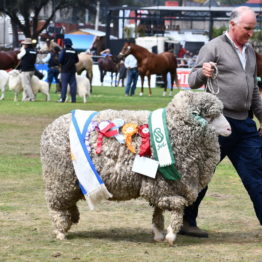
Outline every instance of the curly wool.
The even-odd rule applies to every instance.
[[[194,202],[198,194],[209,182],[220,157],[218,138],[214,129],[209,125],[204,126],[192,116],[196,112],[203,118],[214,118],[220,115],[223,107],[221,102],[213,95],[205,93],[195,93],[187,91],[175,96],[167,107],[167,124],[173,151],[176,159],[175,165],[182,177],[177,181],[166,181],[159,172],[154,179],[132,172],[132,167],[135,156],[125,145],[121,144],[114,138],[103,138],[102,152],[98,156],[96,152],[97,132],[92,132],[90,136],[91,156],[94,164],[109,191],[113,196],[113,200],[128,200],[133,198],[144,197],[154,208],[153,223],[159,231],[163,230],[163,222],[162,211],[167,210],[177,211],[171,216],[178,221],[172,221],[173,229],[176,233],[182,224],[183,210],[185,206]],[[71,113],[58,118],[45,129],[41,138],[41,157],[44,179],[46,187],[46,197],[48,205],[52,213],[53,222],[56,228],[63,237],[72,224],[78,222],[79,216],[76,204],[83,196],[79,188],[70,155],[69,134],[69,127],[71,119]],[[127,111],[103,110],[94,117],[93,121],[113,120],[117,118],[123,119],[127,123],[134,123],[141,125],[148,122],[149,111]],[[132,144],[138,153],[141,141],[138,134],[132,137]],[[68,220],[67,226],[61,226],[60,222],[64,225],[65,215]],[[70,220],[70,210],[74,210],[71,214],[75,221]]]

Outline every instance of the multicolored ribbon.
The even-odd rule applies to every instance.
[[[118,135],[117,133],[114,137],[118,140],[119,143],[124,144],[125,142],[124,136],[123,135],[119,133],[119,128],[123,126],[125,122],[124,121],[123,119],[115,119],[111,122],[115,124],[115,127],[112,128],[112,130],[116,130],[114,129],[118,130]]]
[[[135,148],[132,145],[132,136],[138,132],[138,126],[137,124],[129,123],[128,123],[123,126],[122,131],[124,135],[126,144],[128,148],[131,152],[135,154],[136,152]]]
[[[111,129],[116,126],[115,125],[114,123],[107,121],[103,121],[98,125],[99,131],[97,142],[97,144],[96,153],[99,154],[102,152],[102,144],[103,138],[104,136],[109,137],[116,136],[114,135],[118,134],[118,129],[112,130]]]
[[[142,139],[140,147],[140,151],[139,155],[142,156],[151,156],[150,141],[150,135],[149,128],[148,124],[145,124],[138,127],[138,132]]]
[[[98,122],[94,121],[91,121],[91,122],[88,127],[85,138],[85,144],[87,148],[88,152],[91,152],[90,141],[89,143],[90,137],[91,132],[92,132],[96,130],[97,127],[98,129]]]

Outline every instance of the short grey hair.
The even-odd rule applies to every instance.
[[[233,21],[237,23],[241,15],[240,14],[239,9],[235,8],[237,9],[234,9],[231,13],[229,20],[229,21]]]
[[[247,12],[255,12],[249,7],[245,6],[241,6],[239,7],[238,7],[232,10],[229,20],[230,21],[234,21],[232,22],[238,23],[241,17]]]

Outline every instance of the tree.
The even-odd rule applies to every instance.
[[[91,0],[29,0],[6,0],[0,7],[0,12],[5,14],[10,17],[13,31],[13,45],[16,46],[18,45],[18,30],[22,31],[26,37],[30,37],[34,39],[37,39],[39,35],[49,24],[57,10],[77,6],[91,8]],[[46,18],[44,23],[40,27],[38,22],[40,13],[42,9],[46,7],[50,4],[52,4],[52,8],[49,17]]]

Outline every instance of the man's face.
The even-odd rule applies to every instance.
[[[231,24],[233,40],[235,41],[237,45],[242,46],[247,43],[250,38],[251,37],[252,37],[256,24],[256,18],[253,13],[245,13],[239,20],[236,24],[234,21],[229,22],[231,23]]]

